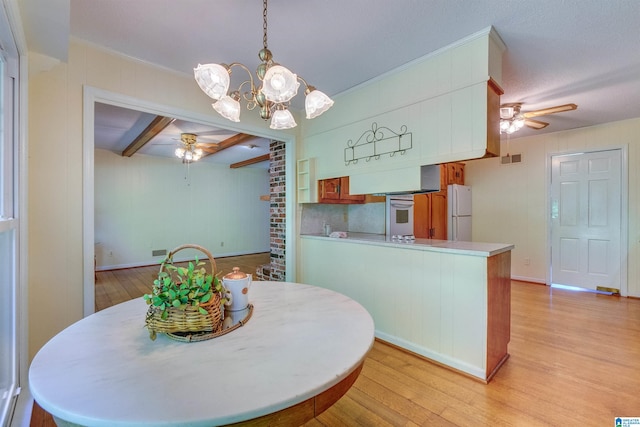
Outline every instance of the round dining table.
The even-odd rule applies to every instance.
[[[368,312],[357,302],[337,292],[314,286],[288,282],[254,281],[249,292],[251,314],[240,327],[211,339],[186,343],[161,333],[152,341],[145,326],[146,303],[141,297],[97,312],[71,325],[47,342],[34,357],[29,369],[29,387],[34,398],[42,408],[51,414],[59,426],[212,426],[261,422],[270,425],[300,425],[327,409],[349,389],[358,376],[374,340],[374,323]]]

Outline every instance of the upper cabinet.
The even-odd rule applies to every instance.
[[[365,202],[365,195],[351,195],[349,191],[349,177],[345,176],[341,177],[319,180],[318,183],[319,203],[349,204],[360,204]]]
[[[361,194],[414,191],[410,186],[419,179],[419,166],[461,161],[490,156],[499,156],[499,115],[502,56],[505,47],[496,31],[490,27],[411,63],[340,95],[332,109],[312,121],[305,121],[301,128],[300,152],[307,157],[315,157],[317,178],[349,176],[351,192]]]
[[[446,175],[445,179],[441,181],[443,190],[447,190],[447,185],[455,184],[464,185],[464,163],[448,163],[444,165],[442,169],[446,171]]]

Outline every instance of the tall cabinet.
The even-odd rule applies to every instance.
[[[443,240],[447,240],[447,186],[450,184],[457,184],[464,185],[464,163],[448,163],[441,165],[441,180],[440,191],[426,194],[418,194],[414,196],[414,234],[416,238],[423,238]]]

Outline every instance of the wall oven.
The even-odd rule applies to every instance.
[[[414,232],[413,228],[414,220],[414,199],[412,194],[402,194],[398,195],[388,195],[386,199],[386,237],[413,236]]]

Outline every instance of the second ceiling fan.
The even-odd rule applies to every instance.
[[[533,119],[535,118],[551,114],[575,110],[577,109],[577,105],[572,103],[537,110],[522,112],[521,109],[523,103],[510,103],[501,105],[500,110],[500,132],[510,134],[520,129],[525,125],[533,129],[539,130],[547,127],[549,123]]]

